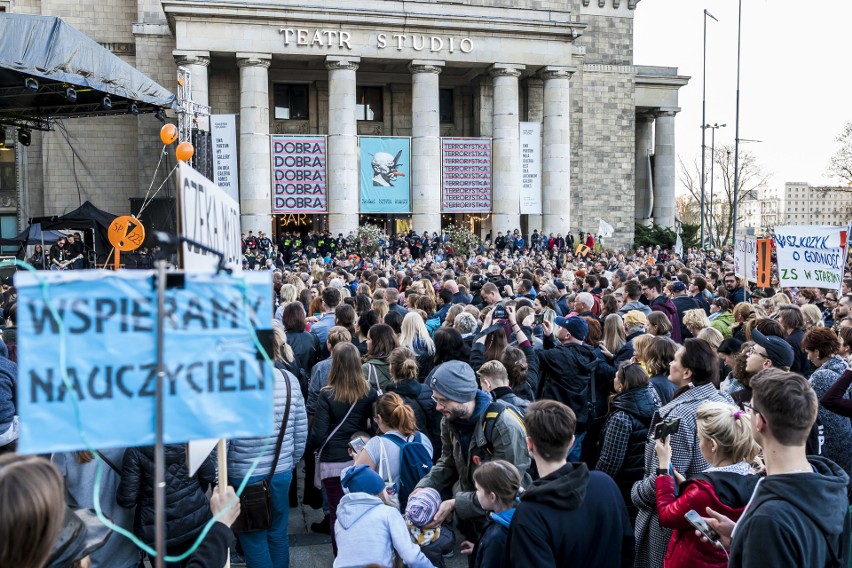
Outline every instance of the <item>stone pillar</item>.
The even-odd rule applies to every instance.
[[[329,94],[328,149],[329,160],[328,171],[328,196],[329,230],[336,237],[338,233],[347,234],[358,227],[360,206],[359,187],[359,159],[357,143],[356,100],[356,72],[361,58],[356,57],[326,56],[326,66],[329,72],[328,83]]]
[[[653,150],[652,126],[654,119],[653,114],[641,113],[636,116],[635,141],[635,209],[634,216],[635,220],[645,225],[650,225],[653,201],[653,192],[649,158]]]
[[[548,235],[552,232],[566,234],[570,229],[571,197],[571,174],[570,161],[571,155],[570,132],[570,79],[574,69],[565,67],[546,67],[541,74],[544,81],[542,141],[542,152],[543,234]]]
[[[210,63],[210,56],[209,52],[196,52],[176,51],[173,52],[177,65],[185,68],[190,72],[191,96],[194,103],[202,105],[209,106],[208,68]],[[198,116],[198,128],[209,132],[209,116]]]
[[[521,176],[520,172],[518,79],[525,66],[521,65],[493,64],[489,71],[493,79],[493,167],[492,182],[493,192],[492,215],[492,231],[495,238],[498,232],[507,233],[520,228],[520,196]]]
[[[444,62],[414,60],[408,67],[412,75],[412,164],[411,168],[412,184],[413,228],[419,233],[425,230],[430,232],[441,232],[441,172],[439,98],[439,75]]]
[[[675,120],[676,110],[662,110],[656,114],[655,129],[655,144],[653,208],[653,215],[655,223],[664,227],[675,229]]]
[[[269,109],[269,82],[268,71],[271,61],[271,54],[237,53],[237,62],[240,70],[239,167],[241,226],[242,232],[253,231],[256,235],[259,230],[272,235],[271,196],[271,157],[269,133],[270,114]]]

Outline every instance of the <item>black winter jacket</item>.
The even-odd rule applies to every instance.
[[[490,394],[495,401],[500,400],[512,406],[523,416],[529,406],[530,402],[520,397],[514,393],[511,387],[507,386],[501,386],[492,390]]]
[[[293,362],[292,367],[296,369],[295,375],[299,381],[300,386],[302,390],[303,397],[307,398],[307,390],[313,366],[318,362],[321,349],[319,338],[315,334],[303,331],[287,331],[286,335],[287,339],[287,343],[293,350],[295,359]]]
[[[336,463],[347,462],[351,460],[347,450],[349,441],[356,432],[368,430],[368,421],[373,415],[373,406],[377,399],[377,394],[374,388],[370,387],[369,393],[357,402],[345,422],[330,439],[323,450],[320,460],[325,463]],[[308,441],[308,446],[319,449],[338,424],[340,424],[352,405],[336,401],[332,398],[330,390],[322,389],[317,398],[317,403]]]
[[[590,346],[583,344],[569,344],[554,346],[553,336],[549,335],[544,338],[544,350],[538,352],[538,365],[536,369],[530,368],[530,382],[537,385],[536,400],[551,399],[564,403],[574,411],[577,420],[576,434],[585,433],[590,422],[589,406],[591,401],[592,374],[597,364],[596,355]],[[533,377],[533,372],[541,375]]]
[[[186,462],[185,446],[181,444],[165,445],[166,519],[167,548],[180,547],[195,539],[211,516],[209,502],[205,494],[209,486],[216,484],[215,453],[208,457],[194,477],[189,477]],[[130,448],[124,454],[121,477],[115,501],[124,508],[138,507],[136,525],[133,532],[146,543],[153,546],[155,537],[154,492],[154,446]]]
[[[613,399],[611,405],[611,418],[617,413],[622,413],[629,421],[629,434],[627,438],[627,448],[619,471],[613,476],[630,510],[632,504],[630,495],[633,484],[644,477],[644,455],[648,434],[649,427],[654,414],[659,408],[650,387],[639,387],[616,395]],[[601,437],[604,441],[614,432],[606,432],[611,425],[608,419]]]

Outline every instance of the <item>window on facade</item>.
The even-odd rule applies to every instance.
[[[383,121],[383,91],[381,87],[356,87],[356,119],[363,121]]]
[[[7,214],[5,215],[0,215],[0,235],[3,239],[12,238],[16,236],[18,232],[16,214]],[[13,254],[17,253],[19,247],[16,245],[11,246],[3,245],[1,250],[3,254]]]
[[[454,123],[454,89],[439,89],[439,109],[440,123]]]
[[[309,111],[308,94],[308,85],[290,84],[275,84],[274,91],[275,119],[286,120],[307,120]]]

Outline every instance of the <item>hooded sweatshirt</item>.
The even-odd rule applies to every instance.
[[[433,568],[432,564],[421,551],[419,546],[412,542],[404,520],[399,511],[383,503],[378,497],[364,493],[351,493],[343,496],[338,506],[335,533],[338,549],[338,554],[333,564],[334,568],[359,567],[374,564],[381,566],[393,566],[395,550],[407,567],[414,568]]]
[[[839,555],[848,506],[847,495],[848,476],[837,464],[823,457],[808,456],[814,472],[770,475],[758,483],[752,498],[736,527],[731,545],[729,567],[802,567],[817,568],[830,566],[833,559]]]
[[[552,343],[552,335],[545,338],[545,350],[538,352],[538,370],[539,376],[535,377],[537,385],[536,400],[551,399],[567,404],[576,414],[576,433],[581,434],[587,430],[590,420],[589,406],[591,399],[592,374],[597,366],[597,358],[593,349],[585,344],[568,343],[549,348]],[[534,372],[532,365],[530,371],[531,378]]]
[[[513,566],[532,566],[539,568],[571,565],[616,568],[632,560],[630,551],[633,532],[622,497],[614,481],[604,473],[588,470],[586,463],[569,463],[556,471],[537,480],[522,496],[511,524],[507,545],[508,565]]]

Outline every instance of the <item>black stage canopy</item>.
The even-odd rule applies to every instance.
[[[56,17],[0,13],[0,125],[47,130],[51,119],[151,112],[156,112],[176,107],[175,95],[149,78],[78,30]]]

